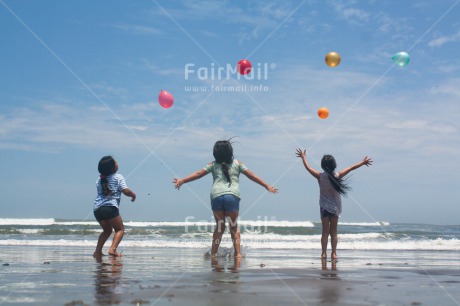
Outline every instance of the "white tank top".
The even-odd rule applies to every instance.
[[[340,217],[342,211],[341,196],[339,192],[335,190],[335,189],[331,183],[328,174],[325,172],[321,172],[319,178],[320,196],[319,203],[320,207],[326,210],[331,213],[335,214]],[[338,177],[337,173],[333,174]]]

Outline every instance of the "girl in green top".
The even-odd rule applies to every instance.
[[[215,160],[207,165],[202,169],[197,171],[186,177],[181,179],[174,178],[173,183],[175,184],[175,188],[179,189],[184,184],[201,178],[209,173],[212,173],[213,179],[213,184],[211,190],[211,204],[216,223],[216,227],[213,236],[211,252],[211,256],[216,256],[225,227],[225,219],[228,220],[229,226],[234,248],[234,257],[241,257],[240,246],[240,233],[237,224],[237,220],[239,212],[240,193],[239,188],[239,176],[241,172],[251,180],[266,188],[271,193],[277,193],[279,190],[269,185],[251,171],[242,163],[234,158],[232,145],[229,140],[215,142],[213,150],[213,155]]]

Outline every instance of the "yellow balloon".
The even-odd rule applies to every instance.
[[[330,53],[326,54],[325,59],[326,64],[330,67],[335,67],[339,65],[341,61],[341,59],[340,55],[336,52],[328,52]]]

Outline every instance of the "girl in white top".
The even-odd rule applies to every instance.
[[[209,173],[212,173],[213,179],[213,184],[211,190],[211,205],[216,223],[216,227],[214,231],[211,252],[212,257],[216,256],[225,227],[225,219],[228,220],[229,226],[234,248],[234,255],[236,259],[242,257],[240,250],[240,233],[237,224],[237,220],[239,213],[240,192],[239,189],[239,174],[243,174],[256,183],[262,186],[271,193],[277,193],[278,189],[268,184],[251,171],[241,162],[235,159],[233,155],[233,149],[230,140],[222,140],[215,143],[213,150],[214,161],[210,163],[203,168],[182,179],[174,178],[173,183],[178,190],[184,184],[201,178]]]
[[[326,254],[329,234],[331,237],[331,245],[332,249],[331,256],[331,260],[337,260],[336,248],[338,240],[337,233],[337,229],[338,219],[342,212],[341,195],[346,195],[350,188],[344,181],[346,176],[349,172],[358,168],[364,165],[368,166],[372,164],[372,159],[366,156],[362,161],[339,172],[334,172],[337,166],[334,157],[330,155],[324,155],[321,161],[321,168],[325,171],[320,173],[309,166],[306,160],[306,150],[296,149],[296,155],[301,158],[305,167],[311,175],[317,179],[320,187],[320,197],[319,201],[322,226],[322,236],[321,240],[322,250],[321,259],[327,259]]]
[[[117,173],[118,169],[118,162],[111,156],[105,156],[99,161],[98,168],[100,176],[96,183],[97,189],[97,196],[94,202],[94,216],[99,223],[103,231],[99,236],[97,246],[93,256],[99,261],[103,255],[102,250],[105,243],[111,235],[114,230],[115,232],[111,246],[108,252],[109,255],[117,257],[123,255],[117,252],[117,248],[123,237],[124,233],[124,227],[122,219],[119,213],[119,209],[121,194],[131,197],[131,201],[134,202],[136,198],[136,194],[132,190],[127,187],[124,177]]]

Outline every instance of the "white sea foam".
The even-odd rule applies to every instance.
[[[85,225],[89,226],[98,225],[98,221],[57,221],[53,218],[38,218],[30,219],[8,218],[0,218],[0,225],[22,225],[31,226],[35,225],[39,226],[60,225],[68,226],[77,225]],[[134,227],[171,227],[194,226],[214,226],[216,222],[212,221],[145,221],[125,221],[123,225]],[[286,221],[264,220],[240,220],[237,222],[241,225],[261,226],[280,227],[314,227],[314,223],[309,221]]]
[[[33,218],[29,219],[9,218],[0,218],[0,225],[13,225],[40,226],[57,225],[70,226],[74,225],[91,226],[98,226],[98,221],[57,221],[53,218]],[[212,221],[133,221],[125,221],[123,225],[130,227],[172,227],[195,226],[214,226],[216,222]],[[262,227],[315,227],[314,223],[310,221],[288,221],[266,220],[239,220],[238,223],[243,226]],[[340,225],[347,226],[387,226],[391,224],[388,222],[339,222]]]
[[[350,226],[389,226],[390,224],[389,222],[385,222],[381,221],[383,222],[339,222],[339,225]]]
[[[42,232],[42,230],[38,229],[20,229],[19,232],[25,234],[37,234]]]
[[[0,218],[0,225],[36,225],[45,226],[54,224],[55,220],[53,218],[39,219],[25,219],[5,218]]]
[[[52,225],[59,225],[70,226],[75,225],[92,226],[98,225],[100,224],[96,221],[60,221],[56,222]]]
[[[397,240],[373,239],[365,240],[340,238],[340,249],[347,250],[451,250],[460,251],[460,240],[456,239],[410,240],[408,241]],[[298,239],[284,239],[276,240],[264,239],[249,237],[245,234],[242,238],[242,242],[245,246],[256,249],[288,249],[292,250],[313,249],[318,249],[320,244],[320,236],[299,236]],[[162,248],[201,248],[209,246],[211,242],[210,238],[182,239],[159,239],[137,240],[127,238],[123,240],[121,247]],[[95,247],[96,243],[96,239],[92,240],[68,240],[64,239],[54,240],[28,240],[6,239],[0,241],[0,245],[19,246],[64,246],[87,247]],[[229,237],[225,237],[222,242],[222,246],[231,246],[231,241]]]
[[[195,226],[201,227],[212,226],[216,225],[214,221],[195,221],[197,222],[189,221],[169,221],[147,222],[143,222],[129,221],[124,223],[125,226],[140,227],[172,227]],[[238,224],[241,226],[266,227],[315,227],[314,223],[309,221],[285,221],[263,220],[238,220]]]
[[[284,221],[264,220],[245,220],[237,222],[241,225],[263,226],[272,227],[313,227],[315,226],[313,222],[307,221]]]
[[[284,235],[273,233],[243,233],[241,238],[253,240],[270,241],[279,241],[288,242],[295,241],[299,242],[310,241],[317,241],[321,238],[321,234],[313,235]],[[353,240],[367,240],[381,238],[387,238],[388,234],[378,233],[360,233],[356,234],[339,234],[340,241]]]

